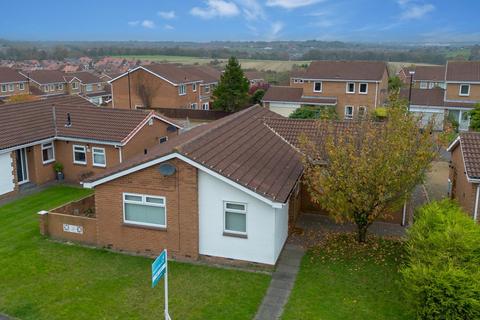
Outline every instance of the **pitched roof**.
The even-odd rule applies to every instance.
[[[246,78],[251,81],[254,80],[263,80],[264,78],[264,74],[260,72],[256,71],[245,71],[244,73]]]
[[[90,72],[84,71],[83,72],[79,72],[69,73],[68,76],[74,77],[78,79],[84,84],[92,84],[99,83],[103,82],[99,77]]]
[[[23,81],[27,81],[27,79],[17,71],[15,69],[6,67],[0,67],[0,83],[18,82]]]
[[[469,179],[480,179],[480,133],[474,132],[462,132],[456,140],[449,146],[448,151],[452,151],[458,144],[460,144],[465,166],[466,172]]]
[[[15,104],[11,104],[0,107],[2,115],[0,119],[0,150],[14,147],[54,137],[85,139],[122,144],[136,128],[149,119],[154,113],[149,113],[139,110],[126,110],[96,107],[79,96],[67,96]],[[67,127],[67,114],[70,114],[71,126]]]
[[[202,80],[206,84],[211,83],[215,83],[219,81],[222,74],[222,72],[214,68],[207,66],[184,66],[181,68],[195,76],[196,76]]]
[[[480,61],[447,61],[446,81],[455,81],[453,82],[462,81],[469,81],[480,82]]]
[[[416,81],[423,81],[421,80],[440,82],[445,81],[445,73],[446,67],[444,66],[416,66],[414,70],[415,70],[414,79]]]
[[[426,106],[444,106],[444,96],[445,90],[441,88],[425,89],[412,88],[411,105]],[[405,88],[400,90],[400,97],[403,99],[408,99],[409,95],[409,88]]]
[[[200,166],[208,169],[270,200],[283,203],[287,201],[303,170],[300,154],[284,140],[263,124],[263,117],[276,118],[281,116],[259,106],[254,106],[218,120],[195,128],[151,149],[149,154],[141,155],[126,161],[120,165],[90,179],[86,182],[93,182],[149,162],[170,154],[177,153],[189,159]]]
[[[313,61],[301,77],[308,79],[331,80],[342,80],[375,81],[380,81],[388,67],[385,62],[375,61],[331,61],[324,60],[320,61]]]
[[[270,102],[292,102],[302,104],[331,105],[337,105],[337,97],[321,97],[307,96],[303,96],[303,89],[294,87],[284,86],[270,86],[267,90],[263,98],[263,101]]]
[[[62,83],[66,82],[65,77],[64,79],[65,74],[63,72],[55,70],[35,70],[24,74],[32,80],[40,84],[57,83]]]

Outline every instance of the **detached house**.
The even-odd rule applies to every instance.
[[[21,73],[28,78],[30,82],[30,86],[32,93],[37,95],[46,96],[61,95],[68,94],[68,88],[64,73],[60,71],[54,70],[36,70],[32,71]]]
[[[479,212],[480,198],[480,133],[474,132],[462,132],[457,138],[449,147],[447,151],[451,152],[451,157],[449,175],[449,194],[451,198],[457,200],[466,212],[476,221],[480,222],[480,212]]]
[[[82,71],[84,72],[78,72],[65,74],[64,78],[68,84],[69,94],[79,94],[83,96],[96,105],[100,105],[111,98],[111,93],[110,84],[106,81],[97,76],[90,72]]]
[[[215,69],[205,66],[181,66],[173,64],[151,64],[137,67],[109,81],[112,86],[113,108],[130,109],[134,109],[140,107],[163,108],[180,108],[209,110],[210,106],[212,92],[221,76],[221,72]]]
[[[445,89],[445,76],[446,66],[431,66],[415,66],[405,67],[400,70],[397,74],[403,83],[409,86],[411,78],[413,78],[413,88],[424,89],[430,89],[438,87],[444,89]],[[409,73],[413,71],[413,76]]]
[[[385,103],[388,95],[388,70],[385,62],[365,61],[313,61],[305,71],[300,71],[293,74],[290,80],[290,87],[303,90],[300,98],[293,90],[280,101],[275,95],[286,88],[277,89],[273,86],[269,88],[263,101],[266,106],[284,115],[288,115],[301,106],[316,105],[330,105],[335,108],[340,118],[345,119],[360,118]]]
[[[14,69],[6,67],[0,67],[0,101],[8,97],[15,95],[25,94],[29,94],[29,88],[28,79],[24,76]]]
[[[29,102],[1,106],[0,129],[0,197],[17,192],[25,184],[40,185],[55,179],[54,164],[59,161],[64,167],[65,181],[78,182],[90,176],[101,173],[137,155],[147,153],[154,146],[164,142],[178,134],[179,126],[170,120],[151,112],[131,110],[117,110],[95,107],[85,99],[78,96],[65,96]]]

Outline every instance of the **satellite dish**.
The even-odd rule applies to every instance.
[[[176,167],[171,164],[167,163],[166,163],[159,165],[158,171],[164,176],[170,176],[176,173]]]

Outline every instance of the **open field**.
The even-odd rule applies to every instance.
[[[0,312],[23,320],[32,319],[163,319],[163,281],[154,289],[150,288],[151,259],[54,242],[39,235],[37,211],[48,209],[87,195],[90,190],[67,187],[53,187],[43,191],[0,207]],[[268,275],[216,268],[185,263],[169,262],[170,316],[175,319],[252,319],[267,289],[270,279]]]
[[[375,239],[371,236],[368,245],[357,244],[354,235],[330,235],[321,246],[312,249],[303,257],[302,264],[291,295],[284,312],[282,319],[287,320],[319,319],[326,320],[349,319],[364,320],[404,320],[412,318],[408,306],[404,304],[399,281],[400,277],[398,269],[402,261],[403,248],[400,242],[389,240]]]

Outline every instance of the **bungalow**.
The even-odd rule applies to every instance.
[[[451,153],[451,157],[448,183],[449,187],[449,194],[451,198],[457,200],[467,213],[476,221],[480,222],[479,204],[480,194],[480,133],[474,132],[462,132],[451,144],[447,150]]]
[[[16,95],[25,94],[29,94],[29,88],[28,79],[24,76],[14,69],[6,67],[0,67],[0,101],[11,96]]]
[[[40,100],[1,106],[0,131],[0,198],[16,193],[26,185],[40,185],[55,180],[54,166],[57,161],[64,166],[63,172],[66,181],[77,182],[95,174],[99,174],[139,154],[147,153],[153,146],[166,141],[177,134],[180,127],[171,120],[150,112],[96,108],[89,102],[80,96],[62,96]]]

